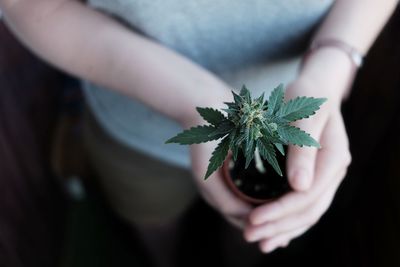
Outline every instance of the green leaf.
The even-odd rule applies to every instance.
[[[244,126],[245,125],[246,125],[247,120],[248,122],[249,117],[244,114],[241,114],[240,121],[239,119],[239,124]]]
[[[240,107],[237,103],[231,102],[225,102],[223,103],[227,105],[229,109],[233,109],[238,110],[240,109]]]
[[[262,127],[261,131],[264,136],[271,137],[273,136],[273,132],[271,128],[268,123],[269,122],[264,122],[262,123]]]
[[[193,127],[187,130],[185,130],[174,137],[166,141],[166,144],[171,143],[177,143],[183,145],[197,144],[210,141],[219,139],[225,135],[210,135],[215,132],[216,128],[217,127],[211,126],[196,126],[198,127]]]
[[[278,117],[280,116],[274,115],[267,115],[266,117],[268,122],[270,123],[274,122],[273,123],[279,124],[277,125],[287,124],[289,121],[285,119]]]
[[[274,143],[274,144],[277,149],[281,154],[283,156],[285,156],[285,151],[283,145],[280,143]]]
[[[246,132],[244,130],[243,132],[239,132],[241,133],[236,137],[236,140],[235,145],[239,146],[243,144],[242,143],[246,140],[247,136]]]
[[[257,146],[261,156],[264,159],[269,163],[280,176],[284,176],[283,175],[278,162],[276,158],[276,153],[274,147],[269,143],[267,143],[263,140],[261,139],[257,141]]]
[[[269,128],[268,123],[263,123],[263,128],[260,129],[261,132],[263,136],[262,138],[266,140],[269,143],[281,143],[284,141],[282,140],[281,140],[276,132],[274,133],[270,127]]]
[[[238,157],[240,147],[236,145],[232,146],[234,147],[230,147],[230,148],[232,152],[234,161],[236,161]]]
[[[221,136],[225,135],[229,133],[233,130],[235,129],[235,126],[232,122],[228,120],[223,120],[220,125],[216,128],[214,132],[209,135],[212,136]]]
[[[298,97],[289,101],[280,108],[278,112],[278,116],[289,121],[295,121],[300,119],[307,118],[314,114],[327,99],[325,98],[302,97]]]
[[[240,95],[246,102],[250,104],[251,102],[251,94],[250,92],[245,85],[243,85],[241,91],[240,90]]]
[[[253,140],[249,146],[247,151],[246,149],[245,156],[246,161],[245,164],[245,169],[247,169],[254,157],[255,150],[256,146],[256,142]]]
[[[270,95],[267,106],[268,107],[267,112],[268,115],[274,115],[281,107],[284,103],[283,98],[284,100],[284,86],[285,85],[281,84],[273,90]]]
[[[238,114],[239,111],[234,109],[223,109],[221,110],[225,112],[229,115],[227,116],[236,116],[234,115]]]
[[[256,131],[257,131],[255,127],[249,127],[251,128],[246,128],[246,141],[244,149],[244,155],[246,160],[245,164],[245,168],[247,169],[251,161],[254,157],[254,154],[256,146]]]
[[[211,124],[215,126],[218,126],[225,118],[225,116],[219,111],[215,109],[209,108],[204,108],[198,107],[196,108],[198,112],[203,118],[205,120]]]
[[[230,140],[230,142],[229,147],[232,152],[233,156],[233,158],[236,162],[238,154],[240,146],[236,145],[237,139],[238,138],[240,134],[240,130],[239,129],[235,129],[237,130],[232,131],[230,135],[229,134]]]
[[[278,127],[278,133],[281,138],[288,143],[289,143],[300,146],[300,147],[305,146],[311,146],[315,147],[320,148],[320,144],[307,133],[304,131],[296,127],[288,125],[282,125]]]
[[[228,153],[229,149],[229,145],[230,141],[228,136],[227,136],[220,142],[212,154],[212,157],[210,158],[208,168],[205,176],[204,179],[206,179],[214,172],[221,167]]]
[[[233,91],[231,91],[233,95],[235,104],[239,106],[242,104],[243,100],[243,98],[239,95],[237,94]]]
[[[260,97],[259,96],[256,100],[260,106],[261,107],[262,106],[264,101],[265,93],[263,92]]]
[[[245,163],[246,170],[254,157],[254,154],[256,146],[256,142],[254,136],[254,128],[250,128],[246,142],[245,153],[246,162]]]
[[[244,150],[246,151],[248,150],[250,146],[252,141],[253,141],[252,136],[251,130],[248,126],[246,129],[245,127],[245,145]]]

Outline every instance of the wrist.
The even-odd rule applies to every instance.
[[[313,84],[314,86],[320,88],[318,92],[312,92],[313,94],[317,93],[317,96],[326,97],[330,99],[338,98],[341,102],[348,94],[352,85],[356,71],[356,69],[351,61],[345,53],[335,47],[325,46],[315,50],[308,54],[306,60],[304,60],[300,70],[299,79],[304,80],[309,84]]]
[[[347,57],[350,61],[353,66],[354,69],[356,70],[362,66],[364,58],[364,56],[359,50],[343,41],[339,39],[333,38],[318,38],[312,42],[308,50],[304,56],[303,61],[307,60],[308,55],[312,54],[315,51],[322,48],[329,47],[335,49],[336,49],[346,55]]]

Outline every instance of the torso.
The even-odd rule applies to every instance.
[[[329,0],[253,0],[243,1],[221,0],[184,1],[170,0],[88,0],[90,5],[114,16],[125,23],[134,30],[182,54],[216,74],[233,86],[239,86],[239,83],[247,83],[250,88],[257,86],[256,90],[264,90],[279,82],[287,82],[295,76],[295,60],[304,50],[313,31],[327,12],[333,1]],[[181,130],[178,125],[162,115],[135,101],[91,84],[86,84],[85,89],[89,104],[100,122],[114,137],[127,145],[178,165],[188,166],[189,162],[186,148],[171,145],[165,147],[164,141]],[[166,131],[158,131],[161,125]],[[131,123],[134,117],[136,124]]]

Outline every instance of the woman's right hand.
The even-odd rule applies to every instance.
[[[195,181],[202,196],[206,201],[210,205],[223,215],[228,222],[241,229],[243,229],[249,213],[250,213],[251,209],[250,205],[249,205],[238,198],[228,189],[224,182],[220,170],[215,172],[206,180],[203,179],[206,172],[210,157],[218,142],[215,141],[196,145],[191,145],[191,154],[192,168]]]

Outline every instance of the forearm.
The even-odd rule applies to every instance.
[[[225,84],[210,73],[182,56],[170,50],[131,31],[112,19],[76,1],[65,0],[8,1],[0,0],[7,22],[13,30],[25,44],[43,58],[63,70],[79,77],[87,79],[135,98],[173,118],[183,124],[187,123],[196,116],[194,106],[209,106],[215,103],[222,103],[229,94]]]
[[[393,12],[399,0],[383,0],[379,1],[373,0],[337,0],[334,4],[328,16],[321,26],[314,38],[315,40],[329,38],[333,38],[338,39],[354,47],[363,54],[366,54],[383,27]]]
[[[370,0],[337,0],[333,5],[326,18],[316,33],[313,39],[314,42],[329,39],[335,39],[343,42],[353,47],[363,55],[367,53],[374,41],[393,12],[398,2],[397,0],[386,0],[382,1]],[[307,60],[302,70],[301,75],[317,79],[325,79],[326,76],[324,72],[330,71],[329,75],[336,76],[335,83],[327,86],[334,87],[338,91],[338,95],[344,96],[353,77],[354,66],[349,56],[339,49],[327,46],[313,52]]]

